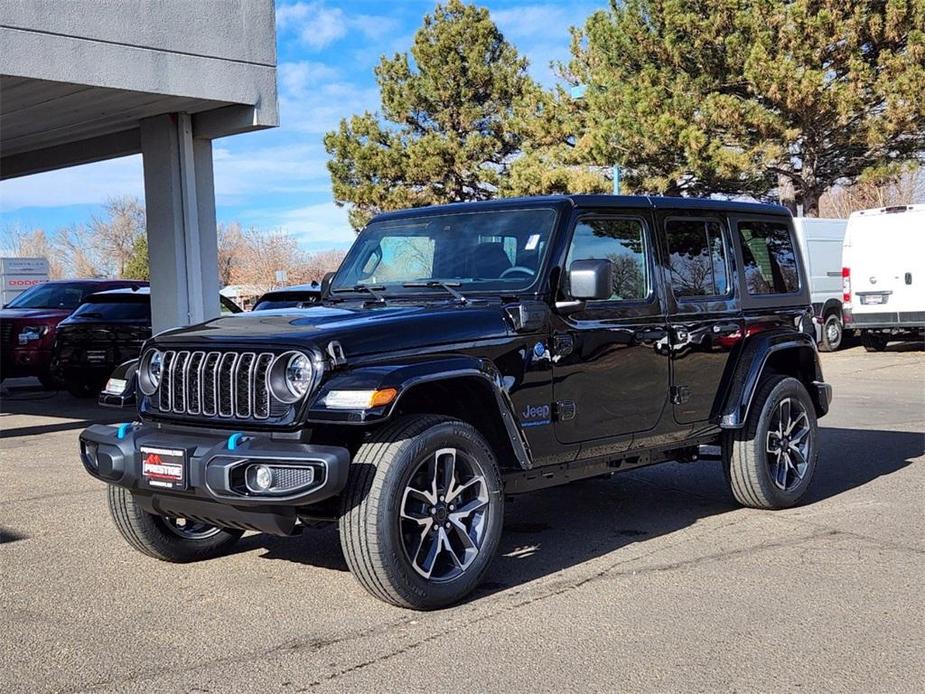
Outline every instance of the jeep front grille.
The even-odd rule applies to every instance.
[[[269,386],[269,372],[275,357],[273,353],[168,350],[163,353],[161,381],[151,401],[162,413],[241,419],[268,419],[274,412]]]

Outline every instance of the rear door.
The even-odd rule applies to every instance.
[[[668,341],[663,309],[655,276],[655,249],[649,210],[587,213],[576,220],[563,265],[567,270],[573,261],[587,259],[609,259],[614,266],[613,295],[605,300],[587,302],[581,310],[557,316],[553,328],[554,395],[557,409],[556,436],[561,443],[585,442],[625,436],[656,427],[666,403],[669,384],[669,360],[660,346]]]
[[[708,421],[732,349],[741,338],[744,322],[733,288],[729,230],[725,217],[718,215],[696,213],[667,212],[659,215],[661,236],[665,260],[663,270],[669,290],[668,303],[668,318],[672,371],[671,397],[675,421],[685,424]]]
[[[875,314],[886,323],[912,322],[917,313],[919,322],[925,321],[925,228],[925,206],[900,211],[888,212],[877,210],[866,211],[853,218],[850,242],[850,279],[854,296],[852,309],[855,315]]]

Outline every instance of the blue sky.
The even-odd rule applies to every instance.
[[[302,0],[277,2],[278,80],[281,124],[279,128],[216,140],[213,144],[217,215],[220,222],[240,221],[243,225],[284,230],[296,236],[307,251],[348,246],[354,236],[346,220],[346,210],[334,206],[321,137],[344,117],[367,110],[377,111],[379,100],[373,70],[381,55],[407,51],[424,15],[432,10],[436,2],[415,0],[369,1]],[[88,221],[107,197],[127,194],[143,197],[141,157],[136,156],[0,182],[0,228],[10,225],[51,229]],[[491,0],[478,3],[488,7],[505,36],[531,61],[530,73],[547,86],[555,81],[549,62],[568,59],[569,25],[580,25],[591,12],[607,5],[606,0],[546,2]]]

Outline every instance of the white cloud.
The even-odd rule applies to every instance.
[[[279,220],[282,230],[295,236],[306,249],[330,248],[335,246],[346,247],[355,239],[355,233],[349,223],[347,209],[336,205],[332,202],[324,202],[280,212],[273,217]]]
[[[284,62],[278,65],[278,80],[281,92],[285,94],[302,94],[311,87],[334,80],[338,77],[339,71],[335,68],[320,62],[308,61],[299,61],[295,62]]]
[[[322,1],[308,2],[299,1],[293,4],[283,5],[277,8],[276,16],[277,26],[280,33],[291,32],[298,36],[301,43],[314,50],[321,50],[343,38],[350,32],[356,31],[368,38],[377,38],[395,30],[398,25],[396,20],[389,17],[363,14],[349,15],[337,7],[329,7]]]
[[[216,198],[219,204],[241,203],[252,200],[259,205],[260,196],[273,193],[306,193],[330,191],[330,183],[326,165],[327,157],[320,144],[274,146],[235,151],[224,148],[214,148],[213,153]]]
[[[596,9],[601,9],[601,3],[583,5],[576,3],[538,3],[490,12],[491,17],[505,36],[530,62],[530,74],[544,85],[552,85],[558,80],[550,65],[551,61],[567,62],[570,56],[570,44],[569,27],[583,25],[587,17]]]
[[[7,213],[26,207],[55,207],[85,204],[101,204],[111,197],[126,195],[144,197],[144,185],[141,155],[128,157],[68,168],[7,180],[0,182],[0,212]]]

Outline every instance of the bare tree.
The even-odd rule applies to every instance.
[[[875,180],[860,181],[849,187],[836,187],[824,194],[820,201],[820,217],[846,218],[854,211],[865,209],[920,203],[925,201],[925,168],[919,167],[906,170],[899,175]]]
[[[144,207],[139,199],[127,196],[111,198],[104,204],[104,213],[101,217],[93,216],[89,225],[91,234],[90,243],[101,260],[106,266],[106,275],[124,276],[126,264],[130,261],[139,238],[145,234],[146,224]]]
[[[64,273],[61,256],[54,242],[54,238],[50,238],[44,229],[36,228],[27,230],[17,225],[5,227],[0,235],[0,246],[8,253],[15,257],[46,258],[49,264],[49,278],[54,279],[59,279],[63,277]]]

